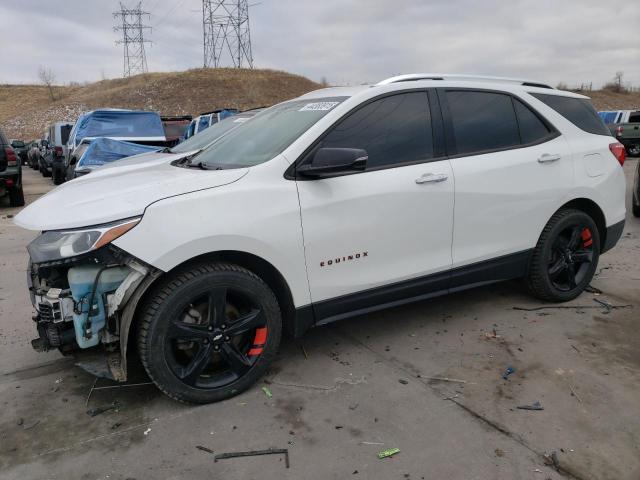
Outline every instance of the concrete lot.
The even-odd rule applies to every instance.
[[[259,385],[240,396],[218,404],[195,407],[176,404],[148,385],[96,390],[86,402],[95,379],[55,352],[36,354],[28,344],[34,333],[24,275],[27,256],[24,247],[35,235],[10,224],[15,209],[0,208],[0,478],[5,479],[301,479],[559,479],[563,478],[633,480],[640,478],[640,339],[637,324],[640,307],[640,221],[629,215],[622,240],[613,251],[603,256],[594,285],[602,294],[585,293],[566,308],[523,311],[512,307],[533,308],[543,306],[525,294],[518,282],[505,283],[374,314],[313,330],[299,342],[285,341],[277,362],[264,380],[274,397],[268,399]],[[272,448],[289,448],[291,468],[278,455],[213,461],[212,455],[195,447],[204,446],[217,453]],[[24,170],[28,202],[53,187],[36,172]],[[117,400],[119,408],[91,418],[86,410],[108,405]],[[397,456],[379,461],[376,452],[395,446],[402,450]],[[515,408],[539,400],[545,410],[532,412]],[[629,307],[607,311],[595,299]],[[629,182],[636,160],[628,160],[625,169]],[[500,377],[506,367],[516,368],[507,381]],[[544,458],[554,452],[555,466]],[[114,385],[100,379],[97,387]],[[142,375],[132,382],[148,382]]]

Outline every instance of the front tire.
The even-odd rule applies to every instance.
[[[141,360],[148,374],[158,388],[175,400],[194,403],[207,403],[219,401],[236,395],[249,388],[263,375],[275,357],[280,343],[282,328],[282,317],[276,297],[266,283],[253,273],[237,265],[222,263],[202,263],[168,275],[153,292],[143,308],[138,337],[138,347]]]
[[[580,210],[566,209],[558,212],[552,217],[545,227],[533,252],[529,267],[527,282],[530,292],[536,297],[542,300],[552,302],[564,302],[574,299],[579,296],[592,279],[597,267],[600,249],[600,241],[598,229],[592,218]]]

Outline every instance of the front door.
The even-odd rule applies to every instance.
[[[313,150],[324,146],[365,149],[369,157],[366,170],[359,173],[320,179],[297,180],[310,291],[317,319],[337,318],[345,314],[400,302],[408,297],[416,298],[430,291],[446,290],[451,261],[454,198],[454,179],[449,161],[443,158],[441,140],[433,135],[432,112],[427,91],[412,91],[379,98],[351,112],[330,129]]]

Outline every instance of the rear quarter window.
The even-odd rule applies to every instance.
[[[597,113],[590,100],[586,99],[545,94],[535,93],[529,93],[534,97],[547,105],[583,131],[593,134],[611,136],[611,133]]]
[[[629,118],[629,123],[640,123],[640,112],[631,112]]]

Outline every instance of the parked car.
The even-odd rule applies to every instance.
[[[159,147],[145,146],[124,142],[114,141],[110,139],[94,139],[82,158],[78,161],[75,172],[76,177],[88,174],[95,170],[99,170],[109,166],[130,165],[165,159],[169,158],[174,159],[173,154],[177,153],[198,151],[213,143],[238,126],[259,113],[263,109],[254,109],[229,117],[183,142],[171,148],[160,149]],[[94,152],[90,151],[93,147]]]
[[[167,146],[171,147],[176,145],[185,139],[186,132],[192,119],[192,115],[187,115],[183,116],[162,116],[161,119],[164,129],[167,145]]]
[[[640,110],[618,110],[616,111],[607,111],[599,112],[600,116],[609,128],[612,134],[618,141],[624,145],[629,156],[636,156],[640,155]]]
[[[23,165],[27,163],[27,156],[28,148],[24,141],[16,139],[10,139],[10,143],[16,154],[20,159]]]
[[[34,140],[29,143],[28,147],[27,156],[27,162],[28,166],[35,170],[39,169],[40,144],[40,140]]]
[[[47,145],[47,149],[44,155],[47,171],[50,169],[53,182],[56,185],[63,183],[65,175],[65,161],[68,145],[67,146],[70,133],[73,127],[73,123],[61,121],[53,123],[48,127],[46,137],[48,140]]]
[[[69,151],[65,177],[68,180],[75,178],[76,164],[94,138],[107,138],[144,145],[166,146],[166,139],[163,126],[160,117],[156,112],[118,109],[102,109],[85,113],[79,117],[70,134],[68,147]]]
[[[227,108],[225,109],[220,109],[200,114],[200,115],[192,120],[187,129],[185,135],[185,140],[213,125],[225,119],[238,113],[238,110],[233,108]]]
[[[149,377],[171,398],[198,403],[222,400],[246,390],[270,367],[284,331],[298,337],[311,327],[405,303],[504,280],[524,278],[531,293],[542,301],[562,302],[575,299],[592,280],[600,255],[614,247],[623,232],[625,213],[624,147],[612,138],[587,97],[530,81],[448,75],[413,74],[388,79],[374,86],[326,88],[271,107],[199,151],[181,152],[154,162],[115,164],[59,187],[22,211],[14,220],[21,227],[44,232],[30,244],[29,286],[40,337],[33,345],[39,349],[58,348],[79,355],[83,352],[109,352],[109,376],[126,380],[128,347],[135,345]],[[62,204],[70,215],[50,215]]]
[[[3,131],[0,128],[0,199],[8,195],[10,206],[15,207],[23,206],[25,202],[22,185],[22,163]]]

